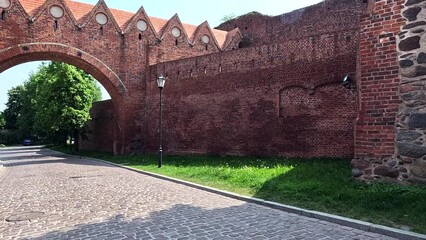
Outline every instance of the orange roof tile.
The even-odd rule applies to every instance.
[[[223,44],[222,42],[221,47],[222,49],[228,45],[232,41],[236,34],[240,33],[238,28],[236,28],[234,29],[229,32],[228,33],[224,39]]]
[[[212,29],[212,32],[218,43],[221,48],[223,47],[227,37],[228,33],[228,32],[220,30],[214,29]]]
[[[160,33],[163,27],[165,26],[168,21],[168,20],[152,17],[149,17],[152,24],[154,28],[157,33]]]
[[[85,19],[95,6],[93,5],[79,2],[71,0],[64,0],[77,21],[81,23],[85,21]],[[120,27],[123,31],[126,25],[134,15],[134,13],[129,12],[121,10],[113,9],[109,9]],[[19,0],[21,4],[30,16],[35,15],[45,2],[45,0]],[[167,24],[168,20],[158,18],[154,17],[149,17],[150,20],[156,32],[160,33],[163,27]],[[213,35],[216,38],[221,48],[226,40],[227,34],[226,31],[212,29]],[[197,26],[192,25],[183,23],[183,26],[190,39],[196,30]]]
[[[131,19],[131,18],[135,15],[129,12],[124,11],[115,9],[110,9],[111,14],[113,15],[117,23],[123,31],[127,24]]]
[[[94,6],[94,5],[78,2],[73,1],[69,0],[66,0],[66,3],[72,13],[77,21],[81,23],[82,22],[84,21],[86,16],[90,13]],[[23,0],[19,0],[21,1]]]
[[[33,16],[38,9],[45,3],[45,0],[20,0],[20,2],[22,6],[25,10],[30,16]]]
[[[183,27],[185,30],[188,36],[188,38],[191,38],[196,30],[197,30],[197,26],[187,24],[183,23],[182,22]]]

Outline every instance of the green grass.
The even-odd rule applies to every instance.
[[[399,228],[408,227],[413,231],[426,234],[426,188],[419,186],[402,186],[384,183],[365,184],[357,182],[351,179],[351,167],[349,161],[336,159],[285,159],[234,157],[188,156],[164,156],[162,169],[157,168],[157,156],[113,156],[109,154],[97,152],[82,152],[81,155],[97,158],[147,171],[193,182],[228,191],[309,209],[316,210]]]

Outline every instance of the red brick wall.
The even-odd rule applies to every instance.
[[[90,111],[91,121],[89,121],[88,126],[86,130],[86,137],[80,137],[80,149],[85,150],[91,150],[95,149],[101,151],[110,152],[114,152],[114,146],[111,140],[114,139],[114,135],[116,130],[115,126],[114,111],[115,113],[114,106],[112,99],[106,101],[98,102],[94,103]]]
[[[400,81],[397,53],[396,39],[405,21],[401,15],[401,11],[405,0],[378,0],[376,1],[370,1],[369,13],[362,16],[360,22],[361,27],[360,36],[359,63],[358,73],[359,110],[358,119],[356,125],[355,150],[355,157],[389,157],[393,155],[395,151],[395,129],[396,116],[401,101],[398,93],[398,89]]]
[[[353,141],[354,123],[357,111],[356,96],[340,85],[342,79],[348,73],[356,74],[356,40],[357,32],[348,30],[340,33],[327,34],[319,36],[317,41],[305,38],[267,45],[159,64],[152,66],[147,88],[148,113],[146,150],[153,152],[157,150],[158,128],[159,95],[155,80],[159,73],[168,76],[164,92],[164,148],[167,153],[193,153],[284,156],[304,156],[353,157]],[[356,36],[349,41],[345,35]]]
[[[256,12],[247,14],[221,24],[216,28],[229,31],[238,27],[245,38],[251,40],[251,45],[256,46],[285,41],[292,39],[313,38],[323,34],[338,33],[344,30],[348,30],[359,29],[358,16],[366,10],[367,4],[362,0],[327,0],[320,3],[288,13],[272,17],[273,16],[262,15]],[[347,35],[346,37],[357,37],[352,35]]]
[[[339,1],[329,0],[315,6],[293,13],[275,17],[248,15],[226,23],[218,28],[228,30],[238,26],[245,36],[251,38],[253,47],[163,63],[151,66],[147,87],[147,99],[146,150],[153,152],[157,150],[158,128],[159,96],[155,81],[156,77],[161,74],[167,77],[164,93],[164,147],[168,153],[193,153],[257,155],[352,157],[354,153],[354,129],[357,112],[357,96],[340,85],[342,79],[348,73],[355,77],[357,62],[357,54],[359,26],[358,14],[368,6],[360,1]]]

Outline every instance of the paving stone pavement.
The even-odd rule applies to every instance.
[[[174,183],[158,179],[95,161],[65,156],[39,147],[0,148],[0,159],[5,165],[0,171],[0,239],[183,239],[310,239],[314,240],[339,239],[364,239],[369,240],[394,239],[380,234],[367,232],[315,219],[305,217],[233,199]]]

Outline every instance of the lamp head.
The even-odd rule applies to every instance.
[[[158,88],[162,89],[163,88],[164,88],[165,83],[166,79],[161,75],[157,78],[157,82]]]
[[[353,81],[351,77],[350,77],[348,73],[344,78],[342,82],[342,86],[344,86],[344,87],[349,89],[353,87],[352,86]]]

